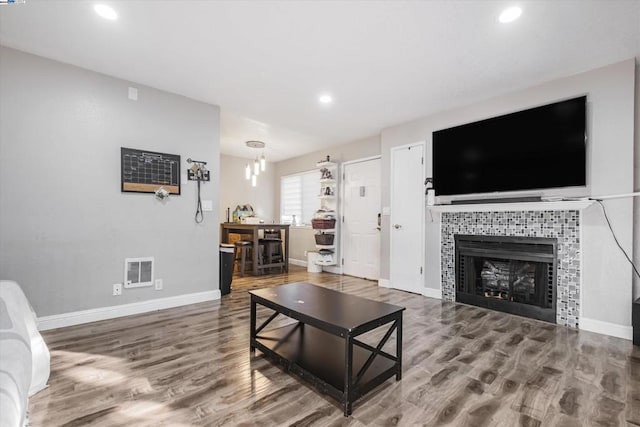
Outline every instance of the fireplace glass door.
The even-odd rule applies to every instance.
[[[522,238],[487,236],[461,236],[456,236],[456,301],[544,320],[555,322],[555,292],[556,244],[555,239]]]

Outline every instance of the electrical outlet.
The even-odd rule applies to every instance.
[[[117,284],[113,284],[113,296],[117,296],[122,295],[122,284],[120,283],[115,283]]]
[[[156,279],[155,282],[155,290],[162,290],[163,288],[163,280],[161,279]]]
[[[304,252],[304,257],[306,258],[308,256],[308,252],[306,249]]]

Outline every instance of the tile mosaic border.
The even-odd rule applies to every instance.
[[[580,277],[581,273],[580,258],[580,214],[578,210],[567,210],[563,211],[515,211],[493,212],[442,212],[441,229],[441,246],[442,296],[444,300],[455,301],[455,259],[454,234],[502,236],[539,237],[556,238],[558,242],[556,323],[578,329],[580,308]]]

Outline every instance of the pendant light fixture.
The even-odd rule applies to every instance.
[[[246,141],[245,143],[247,147],[263,150],[261,157],[256,156],[252,167],[251,163],[247,163],[245,170],[245,177],[247,180],[251,179],[252,186],[255,187],[257,184],[257,177],[261,171],[266,171],[266,159],[264,151],[266,145],[263,141],[252,140],[250,141]]]

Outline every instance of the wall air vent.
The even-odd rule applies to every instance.
[[[124,281],[124,288],[130,288],[153,286],[154,270],[154,257],[143,257],[139,258],[125,258]]]

